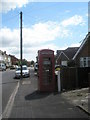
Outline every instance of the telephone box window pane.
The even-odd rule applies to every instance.
[[[43,68],[42,66],[43,70],[42,72],[43,74],[43,84],[45,85],[49,85],[51,81],[52,77],[52,73],[51,70],[52,72],[51,68],[52,70],[51,62],[50,58],[43,58]]]
[[[48,65],[49,64],[50,66],[50,61],[43,61],[43,64]]]

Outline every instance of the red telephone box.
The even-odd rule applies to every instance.
[[[54,60],[54,51],[49,49],[41,49],[43,50],[39,50],[38,53],[38,66],[39,64],[38,69],[38,76],[39,74],[38,83],[38,87],[39,91],[51,91],[51,92],[55,90],[55,74],[54,69],[55,71],[54,67],[54,63],[55,65]]]

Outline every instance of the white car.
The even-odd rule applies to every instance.
[[[38,63],[35,63],[34,66],[34,71],[38,71]]]
[[[25,77],[29,77],[30,76],[30,72],[26,65],[22,66],[22,76]],[[18,67],[15,72],[15,78],[20,78],[21,76],[21,67]]]

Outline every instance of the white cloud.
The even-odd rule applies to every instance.
[[[11,47],[16,46],[17,46],[19,41],[19,35],[20,37],[19,32],[20,31],[16,29],[12,30],[8,28],[4,28],[0,29],[0,40],[2,40],[2,47],[6,47],[4,46],[8,47],[6,46],[10,47],[13,46]]]
[[[89,16],[87,12],[86,15],[87,18]]]
[[[68,47],[79,47],[81,43],[73,43],[75,44],[72,44]]]
[[[45,43],[49,41],[53,41],[57,38],[62,37],[60,38],[64,38],[70,35],[70,34],[69,30],[68,30],[53,22],[49,22],[51,21],[44,23],[39,23],[34,25],[30,28],[23,28],[23,39],[24,45],[28,46],[31,45],[36,45],[37,42],[37,46],[39,44]],[[8,43],[13,46],[14,44],[14,46],[17,45],[20,39],[20,31],[21,30],[17,29],[12,30],[8,28],[2,28],[0,31],[0,39],[4,40],[2,42],[3,46],[7,46],[9,44],[5,44]]]
[[[36,47],[33,46],[26,49],[25,47],[24,52],[25,53],[23,57],[29,59],[27,60],[32,60],[32,58],[35,62],[36,61],[36,57],[38,54],[38,50],[45,49],[50,49],[54,50],[54,54],[56,54],[56,50],[60,48],[55,45],[51,43],[49,44],[47,44],[43,45],[45,44],[34,46]]]
[[[12,0],[1,0],[0,5],[0,12],[5,12],[5,13],[11,10],[13,10],[18,7],[19,8],[26,5],[29,1],[30,0],[14,0],[16,1]]]
[[[69,45],[70,46],[65,45],[59,48],[58,50],[64,50],[68,48],[69,47],[79,47],[81,43],[73,43]]]
[[[70,10],[67,10],[64,12],[69,13],[70,13]]]
[[[79,25],[84,25],[85,23],[85,22],[82,16],[78,15],[74,15],[74,16],[70,18],[63,21],[62,22],[61,24],[65,27],[72,25],[76,25],[74,26]]]
[[[64,22],[58,22],[60,23],[56,22],[49,21],[47,22],[42,23],[40,22],[38,23],[33,25],[29,28],[23,28],[23,49],[24,55],[23,57],[29,60],[35,60],[36,55],[38,50],[41,49],[45,49],[43,48],[49,49],[47,48],[54,50],[56,52],[57,49],[64,49],[64,48],[69,47],[63,45],[62,48],[61,47],[59,48],[57,46],[53,44],[50,43],[56,40],[56,39],[60,39],[62,40],[71,36],[69,35],[72,35],[72,31],[71,31],[65,27],[63,26],[68,24],[61,24]],[[4,47],[1,50],[7,51],[8,54],[12,54],[17,56],[16,57],[20,58],[20,54],[19,56],[20,50],[20,30],[18,29],[11,30],[10,28],[3,28],[1,29],[0,30],[0,42],[2,39],[2,45],[0,47]],[[77,25],[73,23],[75,22],[71,22],[71,24],[75,25]],[[71,20],[73,19],[69,19],[67,20]],[[72,46],[76,46],[75,44]],[[78,24],[81,23],[80,21]],[[76,16],[72,17],[73,18]],[[68,25],[70,25],[69,23]]]
[[[40,44],[41,42],[41,44],[46,42],[55,40],[57,37],[62,37],[60,38],[67,37],[69,35],[69,31],[65,29],[64,29],[60,26],[57,24],[53,22],[47,22],[45,23],[39,23],[32,26],[32,28],[24,28],[23,31],[23,39],[24,37],[26,42],[27,41],[26,43],[25,41],[25,46],[28,42],[28,45],[30,43],[32,45],[38,43],[36,44]]]
[[[50,22],[40,23],[34,25],[30,28],[23,28],[23,39],[24,53],[27,54],[30,50],[30,54],[35,53],[35,51],[36,51],[41,48],[44,49],[42,48],[46,48],[55,49],[56,51],[56,46],[49,43],[47,42],[51,42],[55,40],[60,37],[61,38],[63,39],[64,38],[70,35],[68,30],[61,27],[58,23],[54,22],[52,22],[48,21]],[[19,48],[20,44],[20,31],[21,30],[17,29],[12,30],[8,28],[2,28],[0,31],[0,40],[2,40],[2,44],[1,47],[6,48],[7,51],[11,53],[9,54],[18,54],[20,50],[19,51],[20,47]]]

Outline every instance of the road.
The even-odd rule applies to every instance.
[[[19,80],[15,79],[14,80],[15,70],[8,70],[10,69],[7,70],[2,72],[2,112],[4,112],[6,106],[11,95],[15,88],[17,84],[17,81]]]

